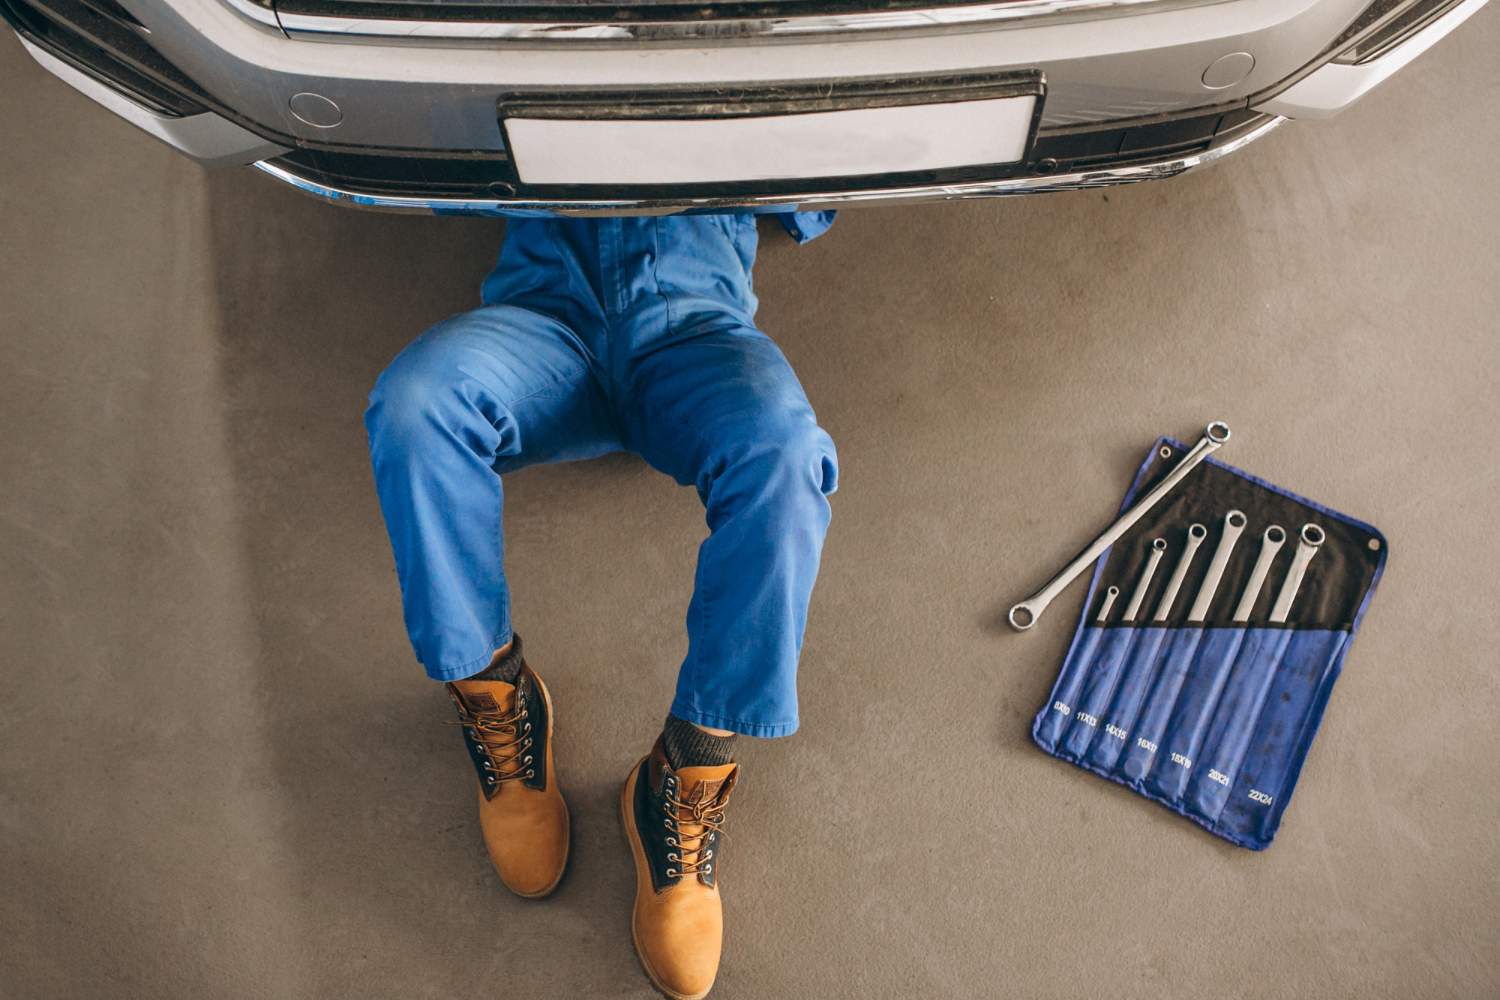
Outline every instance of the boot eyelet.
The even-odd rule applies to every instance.
[[[523,760],[523,764],[529,764],[533,763],[533,757],[530,755],[526,755]]]
[[[535,777],[535,770],[528,770],[524,773],[526,778],[531,778]]]
[[[665,837],[665,843],[670,846],[679,846],[676,838],[672,836]]]
[[[679,855],[674,852],[668,852],[667,859],[671,861],[680,861]]]
[[[665,828],[669,830],[673,829],[672,823],[670,819],[664,819],[663,822]]]
[[[705,875],[712,875],[712,865],[708,864],[704,867],[703,871]]]
[[[677,877],[678,873],[676,869],[672,868],[667,868],[666,873],[667,877],[672,878]]]

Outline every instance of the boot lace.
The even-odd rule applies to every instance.
[[[689,802],[676,798],[675,787],[669,786],[663,793],[663,809],[667,817],[664,822],[670,833],[666,838],[667,845],[677,849],[667,853],[667,859],[679,866],[666,868],[667,877],[705,875],[712,875],[714,850],[707,846],[709,837],[715,833],[723,833],[728,792],[722,792],[716,798]]]
[[[484,753],[485,784],[490,785],[534,777],[533,755],[526,753],[533,745],[525,692],[517,692],[514,710],[508,713],[473,712],[459,700],[456,705],[460,720],[443,724],[463,726],[469,730],[473,741]]]

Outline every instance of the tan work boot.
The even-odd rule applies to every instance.
[[[530,899],[549,895],[562,877],[569,852],[569,814],[555,776],[553,753],[553,706],[546,688],[535,671],[524,663],[514,685],[496,680],[468,679],[446,685],[459,713],[465,742],[478,774],[478,800],[482,832],[490,858],[503,883],[516,894]]]
[[[718,968],[722,943],[722,911],[718,885],[719,841],[726,803],[737,778],[738,764],[671,769],[659,739],[650,754],[636,765],[625,781],[621,797],[621,818],[635,864],[637,887],[632,917],[633,940],[644,969],[655,986],[674,1000],[699,1000],[711,990]]]

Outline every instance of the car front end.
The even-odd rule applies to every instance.
[[[686,4],[662,0],[620,6],[576,0],[0,0],[0,9],[36,60],[76,88],[183,152],[212,164],[252,164],[270,176],[325,199],[372,208],[463,213],[522,211],[647,212],[962,198],[1054,191],[1165,177],[1230,154],[1291,118],[1327,117],[1352,103],[1462,23],[1486,0],[1011,0],[981,4],[788,0]]]

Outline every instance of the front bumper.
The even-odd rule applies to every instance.
[[[143,28],[151,49],[188,83],[187,108],[121,88],[42,37],[21,32],[29,50],[50,71],[166,142],[209,163],[255,162],[265,173],[324,198],[371,208],[463,212],[550,209],[611,212],[962,198],[1061,190],[1168,176],[1221,157],[1269,131],[1284,116],[1324,116],[1361,95],[1469,16],[1486,0],[1453,0],[1422,30],[1362,65],[1336,65],[1330,46],[1371,0],[1029,0],[892,12],[890,23],[784,18],[739,23],[721,38],[696,21],[687,31],[640,24],[594,36],[538,32],[534,23],[520,36],[457,37],[451,27],[394,37],[388,24],[340,19],[279,19],[248,0],[179,0],[171,4],[107,0]],[[982,69],[1036,69],[1046,75],[1047,94],[1036,142],[1029,159],[988,176],[897,176],[865,179],[857,188],[827,181],[801,190],[656,193],[640,199],[529,193],[503,181],[506,152],[494,105],[496,92],[675,87],[692,84],[751,89],[768,81],[841,79]],[[336,123],[311,122],[293,112],[294,98],[311,94],[338,106]],[[1228,83],[1211,76],[1229,53],[1249,66]],[[0,0],[0,5],[72,3],[79,0]]]
[[[447,214],[501,214],[537,210],[600,215],[722,210],[729,208],[773,209],[787,207],[819,208],[874,203],[886,204],[1009,196],[1104,187],[1170,177],[1226,156],[1275,129],[1285,119],[1264,115],[1226,141],[1194,152],[1158,155],[1126,165],[1076,170],[1058,174],[1017,177],[955,184],[914,185],[834,191],[824,189],[770,196],[725,198],[699,197],[642,200],[534,201],[512,198],[458,198],[382,195],[339,188],[325,180],[312,178],[273,160],[262,160],[254,165],[268,175],[322,199],[367,209]]]

